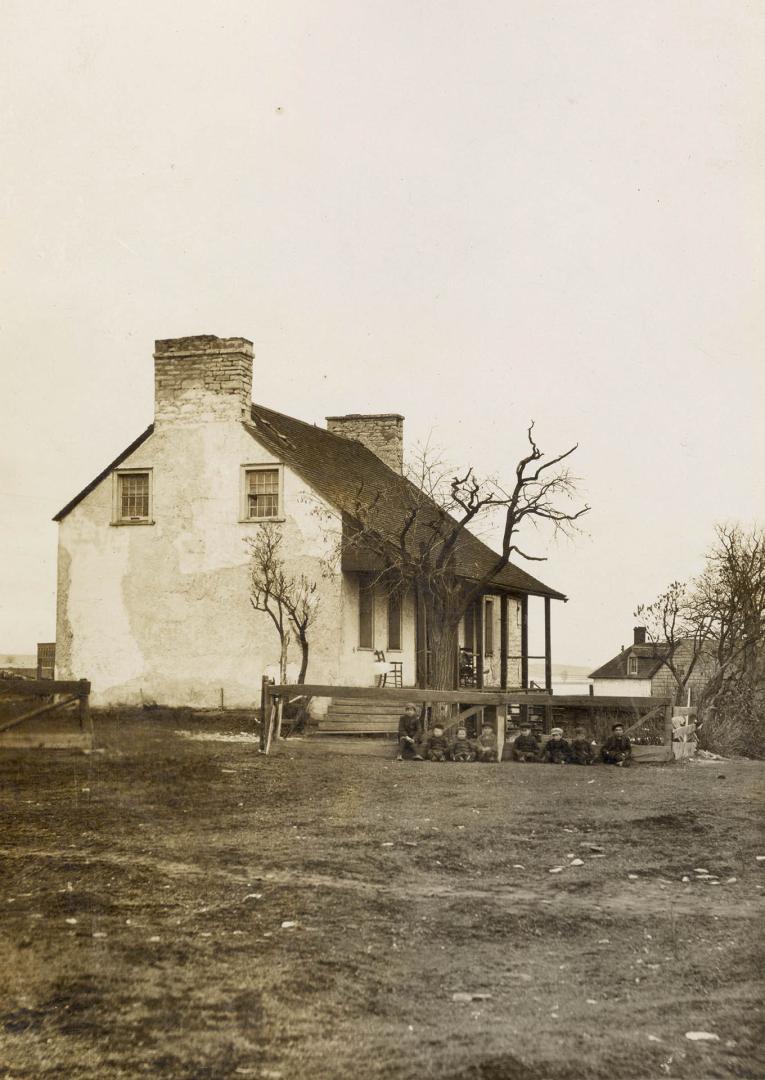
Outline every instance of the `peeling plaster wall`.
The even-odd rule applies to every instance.
[[[153,525],[112,525],[113,475],[106,478],[60,523],[57,622],[57,673],[60,678],[88,677],[93,685],[93,704],[128,704],[151,700],[163,705],[220,706],[222,689],[225,706],[259,705],[261,676],[268,665],[278,663],[279,640],[267,614],[253,611],[249,601],[248,553],[243,538],[256,534],[258,525],[240,522],[241,466],[277,462],[238,422],[210,422],[195,424],[157,424],[155,432],[120,467],[153,469]],[[310,636],[309,681],[339,681],[343,592],[340,573],[332,580],[321,579],[322,558],[332,555],[340,535],[328,506],[315,513],[319,501],[301,479],[285,466],[283,473],[285,518],[283,555],[291,571],[303,572],[320,582],[321,614]],[[289,660],[299,664],[299,649],[293,646]]]

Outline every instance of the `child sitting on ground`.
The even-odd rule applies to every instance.
[[[631,743],[629,737],[625,735],[623,725],[617,723],[612,726],[612,733],[602,747],[601,756],[604,763],[623,767],[631,765]]]
[[[494,730],[491,724],[485,723],[481,727],[481,732],[476,741],[476,746],[477,760],[484,762],[493,762],[497,760],[497,742]]]
[[[556,727],[551,730],[549,739],[545,745],[542,752],[542,760],[547,763],[558,764],[568,764],[571,758],[571,748],[569,743],[563,737],[563,729]]]
[[[457,730],[455,739],[450,748],[450,756],[452,761],[459,762],[470,762],[475,761],[476,755],[476,751],[475,744],[468,737],[466,728],[460,726]]]
[[[528,762],[538,762],[540,759],[540,745],[536,737],[531,732],[531,728],[529,724],[525,723],[521,725],[520,732],[513,743],[511,755],[513,760],[523,763]]]
[[[416,705],[410,703],[406,705],[404,713],[399,717],[398,734],[399,747],[398,760],[423,760],[417,749],[417,741],[419,734],[419,725]]]
[[[591,740],[583,727],[576,728],[574,738],[571,743],[571,762],[578,765],[593,765],[595,762],[595,757],[593,745]]]
[[[430,761],[442,762],[447,760],[449,751],[449,747],[443,726],[439,724],[435,724],[432,729],[425,746],[425,758]]]

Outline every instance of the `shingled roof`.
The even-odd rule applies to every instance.
[[[649,643],[633,645],[625,649],[587,677],[592,678],[607,678],[616,679],[629,678],[650,679],[655,675],[670,652],[670,645],[666,643]],[[638,670],[636,674],[628,672],[628,661],[629,657],[636,657],[638,662]]]
[[[387,526],[393,535],[403,522],[406,507],[411,503],[411,483],[390,468],[370,450],[356,441],[254,403],[251,410],[252,424],[243,424],[249,433],[298,474],[321,496],[341,511],[348,509],[361,492],[370,499],[380,495]],[[492,568],[498,557],[495,551],[464,529],[455,550],[456,572],[467,579],[480,580]],[[566,601],[565,595],[543,583],[513,564],[509,564],[493,580],[493,586],[509,592],[543,596]],[[54,520],[60,521],[152,434],[152,425],[55,515]],[[350,570],[370,569],[359,552],[344,553],[343,568]],[[434,503],[434,512],[440,512]]]
[[[358,442],[259,405],[252,405],[252,416],[256,437],[310,484],[319,494],[338,509],[347,510],[361,492],[366,500],[380,495],[379,516],[394,537],[403,525],[407,506],[411,505],[410,482],[387,466],[379,457]],[[457,574],[477,581],[492,569],[498,555],[467,530],[463,530],[455,553]],[[551,588],[513,564],[509,564],[493,580],[494,586],[509,591],[566,600],[565,595]],[[344,553],[343,569],[356,570],[369,569],[359,552]],[[440,512],[434,503],[434,512]]]

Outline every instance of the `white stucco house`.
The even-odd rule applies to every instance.
[[[322,567],[338,548],[345,495],[359,487],[392,495],[402,483],[403,417],[389,414],[329,417],[325,429],[251,402],[253,347],[247,339],[201,336],[156,341],[154,422],[54,517],[59,524],[56,666],[58,678],[89,677],[95,704],[136,704],[148,700],[168,705],[249,707],[258,700],[261,674],[278,659],[278,641],[268,618],[250,606],[248,550],[244,540],[268,521],[283,531],[283,553],[290,566],[318,580],[321,599],[320,621],[312,630],[308,682],[374,686],[375,649],[401,664],[404,686],[421,682],[425,649],[413,596],[387,596],[349,556],[335,576],[322,577]],[[549,602],[566,597],[512,565],[501,572],[462,628],[461,646],[482,686],[528,685],[527,597],[544,596],[549,644]],[[468,578],[497,558],[479,539],[468,537],[459,556]]]

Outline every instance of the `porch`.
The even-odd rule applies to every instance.
[[[493,590],[484,592],[466,612],[460,624],[454,672],[454,689],[489,690],[516,690],[552,693],[551,610],[551,597],[540,597],[543,604],[543,654],[529,653],[529,596]],[[417,687],[426,687],[429,682],[429,651],[422,605],[418,605],[416,625],[416,657]],[[529,662],[537,660],[544,663],[543,684],[530,680]]]

